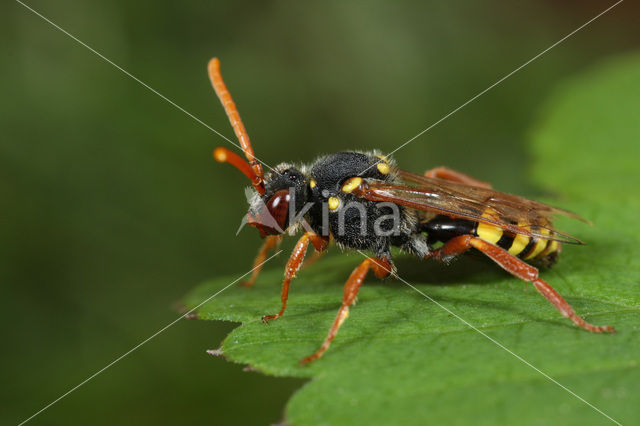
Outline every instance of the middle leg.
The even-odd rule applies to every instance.
[[[377,258],[379,259],[366,258],[351,274],[345,285],[342,304],[325,340],[319,349],[313,354],[301,360],[301,364],[307,364],[321,357],[335,338],[341,325],[345,321],[349,314],[349,308],[354,302],[361,286],[369,270],[372,269],[377,277],[383,278],[391,274],[393,267],[390,259],[386,258]]]

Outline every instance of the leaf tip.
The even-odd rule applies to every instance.
[[[223,352],[222,348],[217,348],[219,349],[210,349],[206,350],[206,353],[211,356],[220,358],[227,359],[226,355]]]

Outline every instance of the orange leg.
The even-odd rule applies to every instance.
[[[471,248],[470,241],[474,237],[471,235],[463,235],[461,236],[455,237],[448,241],[440,248],[429,253],[425,258],[434,258],[439,261],[447,261],[458,255],[463,253]]]
[[[472,186],[475,186],[484,188],[491,189],[491,184],[478,180],[460,172],[444,167],[437,167],[432,169],[431,169],[424,173],[425,176],[431,178],[437,178],[451,181]]]
[[[286,265],[283,283],[281,298],[282,304],[281,309],[278,314],[272,315],[267,315],[262,317],[262,321],[265,323],[272,319],[276,319],[282,316],[286,308],[286,307],[291,279],[294,278],[301,267],[308,247],[309,242],[311,242],[317,251],[324,251],[328,245],[328,239],[317,235],[311,232],[306,232],[298,241],[295,246]]]
[[[377,277],[382,278],[386,277],[391,273],[393,268],[389,259],[375,259],[367,258],[354,270],[345,284],[342,304],[325,340],[319,349],[313,354],[301,360],[301,364],[307,364],[321,357],[328,348],[336,336],[340,327],[348,316],[349,312],[349,308],[354,302],[361,286],[369,270],[372,269]]]
[[[263,244],[254,260],[252,273],[250,277],[247,281],[239,282],[240,285],[248,287],[252,287],[259,275],[261,271],[263,264],[267,257],[269,250],[271,250],[278,247],[282,240],[282,235],[272,235],[265,238]]]
[[[575,313],[571,306],[546,282],[539,277],[537,269],[514,256],[510,254],[505,250],[493,244],[476,237],[469,235],[464,235],[452,239],[439,249],[433,253],[433,257],[439,260],[445,260],[463,252],[471,248],[475,248],[489,257],[500,266],[508,272],[526,282],[532,282],[535,288],[552,304],[558,309],[562,315],[569,318],[578,326],[588,331],[596,333],[616,331],[612,326],[595,326],[587,322]]]
[[[316,250],[306,259],[302,268],[305,269],[313,265],[314,264],[324,255],[325,251],[318,251]]]

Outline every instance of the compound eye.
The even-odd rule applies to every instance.
[[[290,196],[289,190],[280,190],[273,195],[266,204],[266,212],[261,212],[258,217],[254,217],[249,221],[249,225],[256,227],[259,230],[262,237],[269,235],[277,235],[283,233],[287,225]]]
[[[270,199],[267,204],[267,208],[269,212],[280,228],[284,230],[288,216],[290,196],[289,190],[280,190],[273,195]]]

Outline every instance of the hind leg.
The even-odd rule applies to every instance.
[[[558,309],[562,315],[569,318],[578,326],[588,331],[596,333],[616,331],[612,326],[596,326],[589,323],[575,313],[571,306],[546,282],[539,277],[537,269],[509,253],[505,250],[493,244],[476,237],[469,235],[463,235],[452,239],[439,249],[433,252],[432,257],[441,260],[446,260],[464,252],[471,248],[475,248],[486,255],[508,272],[526,282],[532,282],[536,289],[552,304]]]

